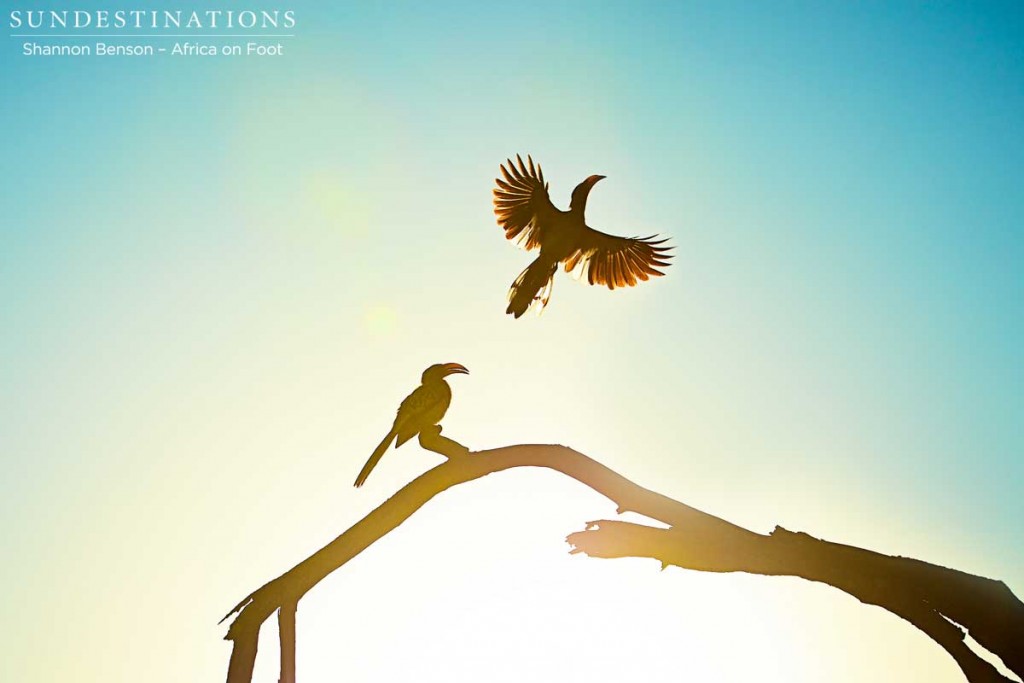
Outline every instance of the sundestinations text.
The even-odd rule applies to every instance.
[[[118,9],[114,10],[12,10],[9,15],[9,25],[11,29],[157,29],[249,29],[294,28],[296,24],[295,10],[156,10]]]

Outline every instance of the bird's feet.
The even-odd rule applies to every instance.
[[[419,434],[419,443],[423,448],[443,455],[449,459],[468,456],[470,452],[468,448],[451,439],[441,436],[442,427],[439,425],[434,425],[424,429]]]

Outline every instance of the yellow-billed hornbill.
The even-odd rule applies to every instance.
[[[510,289],[507,313],[519,317],[537,300],[542,310],[549,300],[554,276],[559,264],[563,263],[566,272],[585,272],[589,284],[605,285],[610,289],[635,285],[638,281],[665,274],[656,269],[668,265],[670,247],[661,246],[666,240],[654,240],[658,236],[626,238],[610,235],[587,227],[584,215],[587,199],[592,187],[606,176],[591,175],[579,184],[572,193],[569,212],[561,211],[552,204],[540,165],[535,165],[529,156],[526,165],[518,154],[516,164],[510,160],[500,166],[502,177],[496,178],[497,188],[493,190],[495,214],[508,239],[516,242],[528,251],[539,247],[541,253],[517,278]]]
[[[402,401],[391,429],[372,454],[356,478],[354,486],[361,487],[371,472],[393,441],[397,440],[396,448],[415,436],[419,435],[421,444],[430,448],[430,444],[423,442],[425,437],[434,439],[435,444],[441,431],[439,424],[450,404],[452,395],[450,387],[444,378],[453,373],[470,374],[465,367],[457,363],[446,363],[431,365],[423,372],[420,385]],[[453,444],[450,440],[443,440]]]

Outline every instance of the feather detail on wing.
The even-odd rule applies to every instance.
[[[576,271],[579,276],[585,273],[589,284],[605,285],[610,289],[636,285],[638,281],[646,281],[652,276],[660,276],[665,274],[657,269],[668,266],[672,247],[663,245],[667,239],[655,240],[657,236],[625,238],[611,235],[586,227],[579,240],[579,247],[563,262],[566,273]]]
[[[496,178],[496,187],[493,191],[494,210],[499,224],[504,230],[506,238],[529,250],[540,247],[544,231],[551,216],[560,212],[553,206],[548,194],[548,186],[544,181],[540,165],[535,166],[529,154],[526,165],[518,154],[516,163],[509,160],[499,168],[503,177]]]

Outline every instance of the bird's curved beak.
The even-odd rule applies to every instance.
[[[469,370],[462,365],[458,363],[446,363],[441,366],[445,369],[444,376],[447,376],[451,374],[469,374]]]

